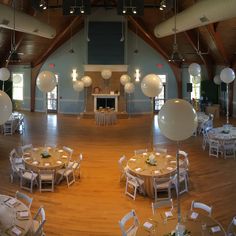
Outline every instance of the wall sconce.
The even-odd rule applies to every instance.
[[[77,80],[78,74],[76,69],[73,69],[72,71],[71,78],[72,76],[72,81],[75,82]]]
[[[135,69],[135,75],[134,73],[135,81],[136,82],[140,82],[140,76],[141,78],[140,70],[139,69]]]

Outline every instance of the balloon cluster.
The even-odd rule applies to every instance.
[[[147,74],[143,79],[141,83],[141,89],[144,94],[145,95],[149,97],[154,97],[158,96],[161,92],[163,88],[163,85],[161,80],[159,76],[155,74]]]
[[[49,71],[43,71],[41,72],[40,72],[37,78],[36,83],[39,90],[45,93],[51,92],[56,86],[57,85],[57,81],[56,77],[54,73]]]
[[[10,98],[5,92],[0,90],[0,121],[0,125],[4,124],[9,118],[12,112],[12,102]],[[0,68],[0,80],[4,82],[5,81],[7,81],[10,77],[10,71],[6,68]]]
[[[130,94],[134,93],[135,89],[135,87],[134,83],[131,82],[131,77],[128,75],[127,74],[123,74],[120,78],[120,82],[124,87],[124,91],[129,94]]]
[[[215,75],[213,80],[216,85],[220,85],[222,81],[223,82],[225,83],[228,84],[234,81],[235,77],[235,73],[234,72],[231,68],[227,67],[225,68],[221,71],[220,75]]]

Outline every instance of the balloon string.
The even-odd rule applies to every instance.
[[[2,86],[2,91],[4,91],[4,80]]]

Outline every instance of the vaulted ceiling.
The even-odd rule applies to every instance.
[[[231,66],[236,65],[236,17],[231,19],[200,27],[177,34],[177,42],[179,50],[184,57],[187,63],[195,62],[209,66],[217,64]],[[34,67],[41,63],[64,42],[70,38],[74,34],[84,27],[84,16],[64,16],[61,7],[53,7],[43,11],[38,11],[33,8],[31,0],[16,0],[15,5],[16,9],[24,12],[35,17],[41,21],[50,25],[56,29],[56,35],[53,39],[49,39],[21,32],[16,32],[16,49],[20,54],[21,60],[20,64],[29,64]],[[166,20],[174,15],[173,2],[170,0],[166,0],[172,2],[164,11],[159,11],[158,6],[161,0],[144,0],[144,15],[139,17],[126,16],[129,28],[136,33],[168,60],[172,52],[174,37],[173,35],[161,38],[155,37],[154,32],[155,26]],[[0,58],[1,66],[6,66],[6,60],[8,59],[11,48],[11,44],[12,30],[3,28],[0,28]],[[91,0],[92,6],[91,15],[96,7],[108,6],[112,6],[116,7],[116,0]],[[182,0],[178,2],[178,11],[183,11],[197,2],[196,0]],[[48,0],[50,6],[62,6],[62,0]],[[0,0],[0,3],[11,6],[13,5],[12,0]],[[196,53],[200,51],[199,50],[207,54]],[[215,0],[212,0],[213,5]]]

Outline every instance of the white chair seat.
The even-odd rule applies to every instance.
[[[40,224],[37,220],[33,220],[33,232],[36,232],[40,225]]]
[[[15,165],[16,170],[19,171],[21,169],[25,169],[25,168],[24,164],[19,164]]]
[[[158,185],[158,189],[167,189],[169,186],[169,182],[164,182],[166,183],[162,183]]]
[[[26,179],[31,180],[33,176],[33,179],[36,179],[38,175],[39,174],[28,172],[26,172],[21,176]]]
[[[41,174],[40,176],[41,180],[52,180],[53,178],[54,177],[50,174]]]
[[[23,163],[23,159],[21,158],[15,158],[14,161],[16,165],[21,164]]]
[[[135,226],[133,227],[128,231],[126,235],[129,236],[135,236],[138,229],[138,226]]]

